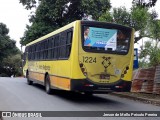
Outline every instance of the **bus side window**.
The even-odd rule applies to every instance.
[[[68,32],[67,33],[67,41],[66,54],[66,58],[68,58],[70,54],[71,50],[72,38],[72,33],[74,32],[70,31]]]
[[[29,48],[29,60],[31,60],[31,45]]]
[[[55,55],[54,52],[56,45],[56,40],[54,35],[52,38],[52,45],[51,49],[52,47],[51,52],[51,59],[55,59]]]
[[[55,41],[54,39],[55,43],[55,47],[53,53],[54,51],[54,59],[58,59],[59,57],[59,42],[60,44],[59,38],[59,34],[55,36]]]
[[[44,58],[44,54],[45,56],[44,52],[45,46],[45,41],[43,41],[42,44],[42,52],[41,50],[42,54],[42,61]]]
[[[46,45],[47,41],[45,40],[44,39],[44,43],[43,56],[44,61],[46,58]]]
[[[59,58],[64,59],[65,59],[66,47],[66,46],[67,32],[65,31],[61,33],[60,34],[60,43],[61,43],[59,47]]]
[[[28,46],[28,60],[30,60],[30,46]]]
[[[51,59],[51,50],[52,42],[52,38],[49,38],[48,41],[48,59]]]
[[[33,60],[35,60],[36,54],[36,44],[32,47],[34,47],[33,58]]]
[[[37,59],[40,60],[40,43],[38,43],[37,46]]]
[[[32,61],[34,58],[34,45],[32,45]]]
[[[45,42],[45,59],[48,59],[48,47],[49,49],[48,39],[46,39]]]
[[[31,52],[32,50],[31,55],[31,60],[33,60],[33,59],[34,55],[33,57],[34,53],[33,55],[34,51],[34,46],[32,44],[31,48]]]
[[[31,47],[31,61],[33,58],[33,44]]]
[[[72,33],[74,32],[71,31],[67,33],[67,44],[71,44],[72,42]]]
[[[23,67],[26,63],[27,51],[28,48],[26,46],[25,51],[22,56],[23,62],[22,60],[22,65]]]
[[[35,45],[35,58],[33,59],[37,60],[37,42]]]
[[[61,46],[66,44],[66,32],[65,31],[61,33],[60,36],[60,44]]]
[[[41,42],[40,45],[40,60],[44,59],[43,58],[43,42]]]

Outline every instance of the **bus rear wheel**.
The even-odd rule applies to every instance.
[[[50,81],[49,75],[48,74],[45,78],[45,89],[47,94],[51,94],[52,92]]]
[[[32,83],[34,82],[29,79],[29,73],[27,72],[26,76],[27,80],[27,84],[30,85],[34,84]]]

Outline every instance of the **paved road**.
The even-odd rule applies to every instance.
[[[5,78],[1,77],[0,80],[0,111],[160,111],[160,107],[149,104],[142,103],[137,101],[129,100],[125,98],[122,98],[114,96],[107,94],[95,95],[91,97],[86,97],[85,95],[66,92],[58,91],[54,94],[50,95],[46,94],[43,86],[36,84],[35,84],[31,86],[27,85],[26,80],[27,79],[21,78]],[[111,119],[116,120],[114,119],[129,120],[127,119],[134,120],[150,120],[152,119],[157,120],[160,118],[139,118],[141,117],[133,118],[126,117],[124,118],[118,118],[112,117],[114,118],[108,118],[106,119]],[[104,120],[107,118],[91,118],[87,117],[89,118],[83,118],[83,119],[88,120],[95,120],[99,119]],[[59,119],[78,120],[82,118],[58,118]],[[3,119],[6,120],[22,120],[22,118],[16,119],[18,118],[12,119],[14,118]],[[49,120],[58,119],[56,118],[42,118],[42,120]],[[41,120],[40,118],[35,119],[37,120]],[[36,120],[32,118],[31,120]]]

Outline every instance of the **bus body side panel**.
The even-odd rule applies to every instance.
[[[74,56],[72,54],[76,53],[75,52],[71,50],[71,53],[69,59],[63,60],[53,60],[35,61],[27,61],[27,62],[24,68],[27,68],[23,70],[27,70],[28,68],[29,74],[29,78],[33,81],[41,84],[44,85],[45,81],[45,75],[48,74],[50,78],[51,86],[52,88],[66,90],[70,90],[71,79],[71,63]],[[74,23],[73,23],[69,25],[65,27],[64,27],[62,31],[65,30],[69,29],[73,27]],[[74,35],[72,41],[74,42],[75,40]],[[52,34],[53,33],[49,34],[52,35]]]
[[[29,62],[29,75],[30,79],[43,85],[44,85],[45,75],[46,74],[48,74],[50,78],[51,85],[54,89],[55,88],[66,90],[70,90],[70,78],[69,80],[70,74],[70,59],[68,60],[51,61],[40,61],[36,62],[32,61]]]
[[[34,81],[38,82],[42,84],[44,83],[45,69],[42,67],[45,66],[45,62],[43,61],[39,62],[41,61],[28,61],[28,66],[29,78]]]
[[[72,60],[71,58],[71,79],[82,80],[80,79],[85,79],[85,77],[81,71],[80,67],[79,66],[79,42],[81,38],[80,35],[80,21],[78,21],[75,23],[75,27],[73,37],[72,47],[71,56]]]
[[[49,72],[51,83],[52,86],[56,88],[67,90],[70,90],[70,80],[69,78],[71,73],[70,70],[70,66],[71,58],[68,59],[70,60],[68,60],[52,61],[51,66],[51,71]]]
[[[132,78],[133,68],[134,54],[134,34],[135,30],[133,28],[132,31],[131,36],[130,49],[128,54],[130,55],[130,59],[129,70],[128,70],[126,75],[125,75],[123,79],[126,81],[131,81]]]

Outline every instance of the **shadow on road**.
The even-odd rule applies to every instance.
[[[111,104],[115,104],[113,105],[119,104],[123,104],[115,100],[108,98],[111,96],[107,95],[99,95],[95,94],[94,96],[94,94],[91,96],[87,96],[87,95],[76,92],[65,91],[61,90],[53,90],[51,96],[56,97],[54,96],[61,98],[66,99],[66,100],[78,103],[94,103],[98,104],[96,103],[102,104],[100,103],[105,104],[103,103]],[[45,87],[41,85],[34,83],[33,86],[45,92]]]

